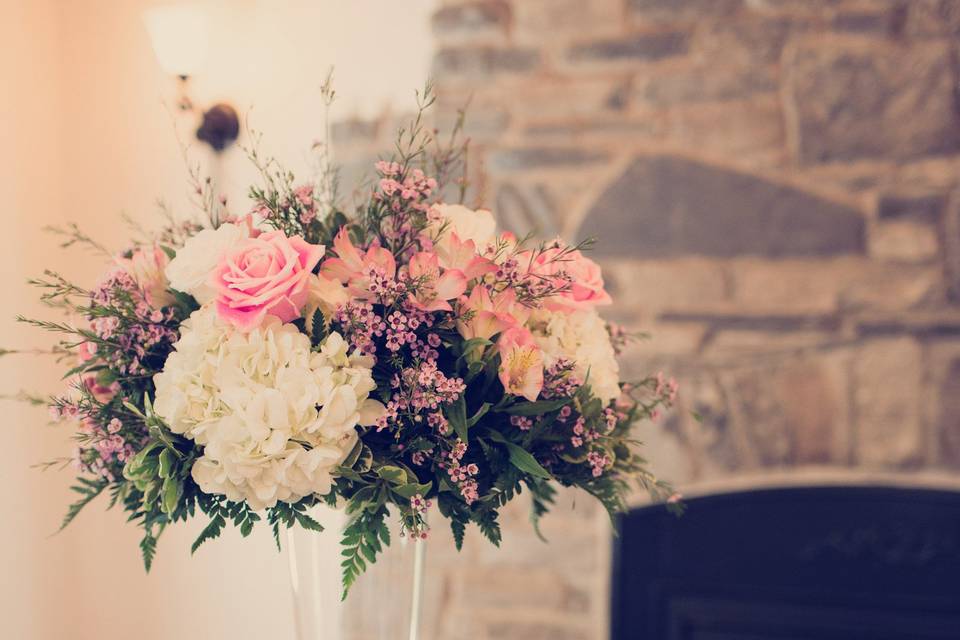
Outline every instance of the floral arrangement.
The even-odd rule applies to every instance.
[[[204,222],[175,222],[172,215],[158,233],[115,256],[100,282],[89,291],[52,272],[34,283],[44,289],[43,299],[81,322],[24,321],[67,335],[54,351],[72,361],[70,390],[50,402],[53,418],[77,424],[78,500],[63,519],[65,527],[85,505],[104,492],[143,530],[142,555],[149,570],[160,533],[170,524],[202,514],[210,520],[192,548],[218,536],[229,521],[246,536],[260,520],[271,527],[279,548],[281,530],[295,525],[322,531],[309,509],[320,502],[345,509],[351,517],[342,537],[344,593],[390,540],[386,519],[400,518],[402,535],[427,538],[426,510],[434,505],[449,523],[458,549],[471,522],[495,545],[501,540],[497,511],[525,489],[532,495],[533,523],[550,508],[556,485],[580,488],[595,497],[613,514],[623,509],[630,482],[637,481],[657,498],[671,496],[670,488],[650,475],[631,435],[632,424],[673,403],[677,384],[658,375],[629,385],[620,380],[616,355],[625,335],[601,319],[598,309],[611,303],[599,268],[583,251],[560,240],[538,244],[498,231],[491,212],[443,202],[441,195],[465,184],[451,179],[463,162],[465,144],[442,145],[422,123],[426,99],[417,118],[400,135],[395,156],[376,163],[376,180],[349,215],[338,203],[336,170],[325,163],[316,181],[300,184],[276,163],[247,150],[264,179],[250,190],[252,210],[235,217],[194,169],[190,175]],[[98,244],[72,226],[65,244]]]

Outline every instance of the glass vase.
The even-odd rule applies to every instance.
[[[339,542],[348,517],[341,511],[318,505],[310,514],[326,528],[321,534],[295,527],[288,530],[287,541],[297,640],[419,640],[421,598],[424,578],[426,541],[415,541],[407,537],[400,537],[396,518],[390,517],[391,543],[355,582],[346,600],[341,602],[342,586],[341,550]]]

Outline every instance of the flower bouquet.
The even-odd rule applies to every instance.
[[[271,528],[279,547],[281,530],[296,526],[321,531],[310,507],[322,503],[345,511],[349,521],[341,533],[343,596],[390,542],[388,518],[395,518],[402,536],[418,540],[428,537],[427,510],[434,505],[460,547],[471,523],[494,545],[501,541],[498,511],[525,489],[532,498],[533,523],[550,508],[556,485],[583,489],[614,514],[621,510],[631,482],[638,482],[658,498],[672,493],[649,473],[631,434],[632,425],[672,403],[677,385],[654,376],[631,385],[620,382],[616,353],[625,336],[602,319],[597,309],[611,303],[598,266],[583,253],[585,246],[556,241],[537,244],[497,230],[491,212],[443,202],[441,195],[466,188],[453,177],[463,158],[463,144],[440,145],[422,122],[422,112],[400,135],[395,156],[376,163],[374,183],[353,208],[340,205],[335,171],[326,161],[316,181],[302,184],[252,148],[247,151],[263,177],[250,191],[252,210],[236,217],[195,169],[190,172],[203,222],[167,220],[160,232],[113,257],[98,285],[87,290],[50,271],[36,282],[45,300],[79,321],[24,320],[66,335],[54,351],[72,361],[70,390],[51,401],[53,418],[77,424],[78,501],[69,508],[64,526],[102,492],[143,530],[142,556],[149,570],[161,532],[172,523],[199,516],[209,519],[192,550],[234,524],[245,537],[261,521]],[[73,226],[64,244],[96,243]]]

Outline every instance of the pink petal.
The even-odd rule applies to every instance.
[[[455,270],[448,270],[439,278],[436,284],[436,294],[438,299],[449,300],[459,297],[466,290],[467,280],[462,272]]]

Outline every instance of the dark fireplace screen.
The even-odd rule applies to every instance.
[[[822,487],[749,491],[688,500],[688,512],[678,519],[659,506],[634,510],[622,519],[620,535],[615,539],[611,615],[613,640],[960,640],[960,493],[871,487]]]

